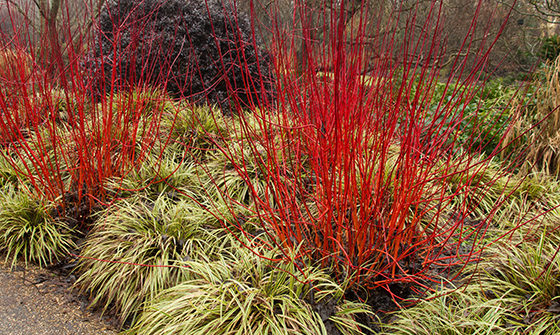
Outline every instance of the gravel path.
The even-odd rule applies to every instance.
[[[98,315],[86,310],[87,302],[71,292],[72,276],[64,278],[45,270],[34,267],[25,268],[18,266],[12,271],[4,262],[0,262],[0,335],[113,335],[117,333],[109,323],[109,319],[103,319]]]

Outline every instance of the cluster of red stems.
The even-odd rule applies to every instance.
[[[339,280],[351,279],[351,284],[384,287],[396,283],[413,283],[427,287],[438,270],[457,268],[477,258],[481,240],[492,214],[475,222],[469,220],[475,199],[484,191],[471,183],[476,173],[463,178],[460,184],[451,186],[450,180],[468,170],[484,171],[486,164],[472,158],[481,148],[463,148],[465,154],[457,155],[457,131],[465,117],[463,109],[484,84],[485,60],[498,36],[475,42],[472,35],[466,35],[460,53],[472,56],[456,58],[448,67],[445,77],[439,75],[446,42],[441,27],[443,1],[432,1],[419,18],[419,5],[408,11],[394,11],[397,15],[387,15],[389,7],[372,14],[363,3],[327,0],[319,7],[309,7],[306,2],[295,0],[293,6],[293,24],[278,22],[275,5],[266,8],[272,25],[260,26],[270,38],[267,47],[274,61],[273,92],[248,106],[234,100],[238,110],[237,116],[246,126],[238,136],[250,152],[237,150],[226,140],[219,147],[245,181],[254,200],[248,208],[282,253],[278,260],[289,260],[301,264],[310,260],[329,268]],[[96,46],[92,34],[82,26],[72,26],[68,12],[64,12],[58,23],[58,38],[42,41],[19,29],[10,35],[3,32],[1,50],[4,64],[0,63],[0,138],[3,155],[30,184],[36,193],[51,201],[61,201],[68,192],[89,203],[106,201],[104,186],[108,179],[123,177],[143,164],[145,153],[155,150],[163,151],[168,139],[160,130],[162,108],[153,108],[147,116],[142,95],[124,95],[110,89],[99,102],[92,99],[90,74],[81,67],[83,57]],[[70,113],[64,116],[70,127],[63,133],[60,128],[60,99],[52,97],[56,88]],[[433,103],[434,86],[440,80],[445,80],[448,99]],[[254,184],[248,160],[257,162],[266,189]],[[11,7],[3,22],[20,27],[15,9]],[[472,32],[477,28],[477,15],[483,1],[473,4]],[[259,20],[251,0],[250,17],[256,27]],[[252,86],[256,82],[247,77],[247,90],[261,90]],[[257,48],[256,35],[263,31],[255,30],[252,42]],[[244,56],[239,53],[240,67]]]

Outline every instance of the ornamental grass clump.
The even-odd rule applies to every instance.
[[[188,272],[184,268],[184,262],[204,254],[209,257],[220,244],[217,237],[213,232],[216,228],[211,226],[212,219],[198,206],[194,203],[182,200],[177,202],[163,194],[154,200],[139,195],[128,200],[122,200],[106,210],[96,221],[80,255],[81,259],[79,266],[80,276],[76,283],[81,292],[88,293],[92,300],[90,305],[98,307],[103,311],[111,310],[117,314],[122,322],[133,319],[140,311],[141,305],[148,299],[152,298],[162,290],[171,287],[189,278]]]
[[[162,292],[144,306],[144,310],[136,323],[127,334],[235,334],[305,334],[312,335],[341,334],[345,335],[361,334],[368,329],[355,320],[356,315],[370,313],[365,305],[344,300],[342,288],[330,279],[325,272],[313,267],[306,268],[305,274],[291,275],[297,271],[292,263],[276,264],[266,258],[274,258],[274,252],[261,250],[265,252],[266,257],[259,257],[233,239],[229,248],[222,251],[222,258],[217,261],[205,260],[186,262],[192,278]],[[245,245],[258,245],[252,242],[244,240]]]
[[[458,335],[483,333],[501,335],[522,333],[521,328],[511,323],[514,316],[508,308],[515,300],[504,296],[499,296],[487,299],[479,287],[474,286],[466,291],[455,288],[437,291],[434,295],[427,296],[425,300],[413,307],[395,312],[395,322],[382,326],[383,330],[378,334],[421,335],[441,334]]]
[[[560,323],[557,316],[560,312],[560,256],[558,252],[560,246],[557,231],[548,231],[544,229],[538,239],[534,241],[525,241],[518,244],[508,243],[499,244],[491,249],[489,253],[499,254],[501,257],[494,257],[484,261],[481,266],[484,271],[477,279],[483,283],[483,289],[493,296],[501,296],[513,300],[508,307],[509,311],[516,317],[511,319],[520,327],[526,326],[530,330],[537,328],[544,333],[553,333],[560,329]]]
[[[73,237],[73,231],[61,220],[51,217],[48,204],[42,202],[21,191],[16,191],[13,186],[8,184],[2,188],[0,211],[0,250],[6,253],[6,259],[11,259],[12,268],[20,258],[25,264],[34,263],[42,267],[52,265],[66,258],[68,254],[76,249]]]
[[[537,78],[534,83],[538,88],[535,94],[536,96],[535,102],[536,107],[525,117],[537,125],[535,130],[531,135],[531,145],[528,150],[526,168],[530,171],[544,171],[549,174],[560,175],[560,156],[558,152],[560,147],[560,134],[558,131],[560,123],[559,97],[560,87],[560,79],[559,75],[560,65],[560,58],[557,58],[551,62],[547,62],[541,73],[542,78]],[[538,118],[547,118],[542,122],[533,122],[534,116],[530,114],[536,114]]]
[[[198,189],[203,188],[201,184],[204,180],[199,175],[196,164],[185,159],[184,154],[179,154],[171,149],[158,156],[152,155],[146,158],[146,163],[142,165],[139,169],[131,171],[125,176],[116,178],[107,183],[107,189],[114,197],[127,198],[141,192],[144,196],[156,198],[163,194],[176,194],[177,197],[187,194],[194,196],[198,193],[203,193]]]
[[[199,106],[190,104],[182,101],[180,105],[170,112],[165,114],[163,120],[162,128],[170,132],[170,146],[177,152],[185,151],[185,160],[191,161],[203,162],[211,158],[212,154],[216,151],[216,141],[220,140],[227,139],[229,135],[229,128],[226,124],[234,120],[222,114],[218,107],[214,106]]]
[[[535,231],[528,230],[524,227],[515,233],[524,238],[517,242],[510,238],[491,246],[485,251],[484,260],[477,264],[468,266],[463,280],[471,280],[474,284],[466,288],[461,288],[451,283],[443,283],[442,287],[414,307],[393,312],[394,322],[383,326],[383,334],[470,334],[480,332],[496,334],[557,334],[560,328],[560,323],[558,319],[560,293],[558,279],[559,270],[558,251],[558,232],[549,230],[543,227],[551,226],[556,227],[556,218],[545,217],[541,222],[530,224]],[[503,233],[504,228],[495,230]]]

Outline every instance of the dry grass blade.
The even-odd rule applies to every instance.
[[[539,88],[536,93],[536,112],[539,118],[544,120],[533,136],[528,153],[528,161],[533,170],[541,170],[553,175],[560,175],[560,107],[560,57],[546,66],[544,72],[544,83]]]

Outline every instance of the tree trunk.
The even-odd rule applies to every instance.
[[[57,26],[57,22],[60,9],[63,4],[64,0],[39,0],[36,4],[39,8],[39,12],[41,16],[42,40],[43,41],[40,54],[43,65],[49,78],[64,87],[66,86],[65,73],[65,69],[60,41]]]

